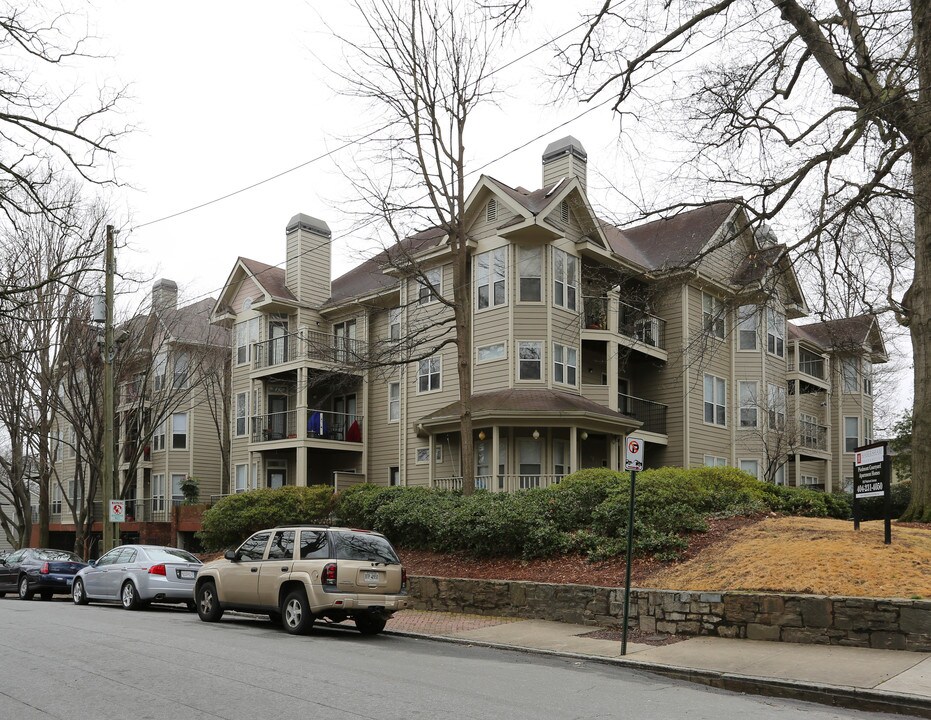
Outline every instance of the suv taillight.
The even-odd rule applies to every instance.
[[[40,570],[40,574],[46,575],[50,573],[49,567],[49,563],[45,562],[42,566]]]
[[[337,583],[337,567],[335,563],[328,563],[323,569],[321,576],[323,586],[336,587]]]
[[[401,570],[401,587],[402,591],[406,590],[408,581],[406,569],[402,567]]]
[[[163,564],[158,564],[151,566],[148,570],[148,574],[154,575],[167,576],[166,571],[166,566]]]

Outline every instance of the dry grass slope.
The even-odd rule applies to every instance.
[[[659,571],[643,579],[639,586],[669,589],[718,591],[729,590],[755,590],[851,596],[915,598],[931,598],[931,527],[893,526],[893,543],[889,546],[883,545],[883,526],[881,522],[862,523],[860,532],[854,532],[851,521],[790,517],[768,518],[734,532],[687,561]]]

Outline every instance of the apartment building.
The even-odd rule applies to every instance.
[[[122,339],[114,359],[116,417],[115,496],[125,499],[126,520],[119,528],[123,542],[152,542],[191,545],[193,532],[199,529],[199,518],[179,524],[174,509],[184,501],[181,485],[189,476],[198,479],[200,500],[205,501],[228,492],[228,391],[229,331],[210,323],[210,313],[216,302],[212,297],[178,308],[178,287],[172,280],[160,279],[153,284],[150,309],[119,326],[116,335]],[[72,382],[62,381],[61,407],[53,437],[54,475],[50,490],[50,535],[56,547],[72,547],[77,525],[92,511],[91,536],[99,536],[104,505],[98,474],[102,417],[100,405],[101,379],[100,361],[94,359],[71,374]],[[87,412],[68,406],[87,403]]]
[[[874,318],[853,318],[831,323],[795,324],[808,310],[785,248],[768,232],[752,232],[739,205],[724,201],[630,228],[617,228],[595,215],[586,195],[587,155],[580,142],[570,136],[550,144],[542,156],[542,188],[531,191],[482,176],[468,197],[466,216],[472,313],[470,329],[474,466],[478,487],[497,492],[546,485],[579,468],[622,466],[623,438],[632,432],[646,441],[645,465],[732,465],[774,482],[838,490],[850,474],[848,450],[871,437],[871,366],[886,357]],[[212,321],[232,330],[231,488],[359,482],[460,487],[460,411],[455,345],[447,344],[453,294],[453,258],[443,233],[435,228],[405,239],[335,280],[330,280],[330,230],[324,221],[299,213],[287,224],[285,268],[239,257],[215,306]]]

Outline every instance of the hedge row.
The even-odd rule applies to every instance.
[[[573,552],[598,560],[625,552],[630,475],[602,469],[590,469],[571,474],[558,485],[511,494],[479,492],[471,496],[428,488],[385,487],[365,484],[351,487],[338,496],[334,509],[336,523],[382,531],[399,547],[447,552],[462,551],[477,557],[518,556],[527,559]],[[637,479],[637,509],[634,528],[635,552],[673,557],[686,546],[685,533],[706,531],[708,517],[771,511],[793,515],[844,518],[851,516],[847,497],[764,483],[734,468],[664,468],[640,473]]]

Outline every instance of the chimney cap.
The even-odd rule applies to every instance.
[[[177,283],[169,279],[164,278],[156,280],[153,284],[153,289],[165,289],[177,291],[178,287]]]
[[[286,227],[286,232],[289,233],[299,228],[309,231],[327,238],[331,237],[331,231],[326,222],[303,213],[299,213],[291,218]]]
[[[587,162],[587,153],[579,140],[571,135],[550,143],[546,148],[543,154],[543,162],[547,162],[561,156],[571,153],[583,161]]]

